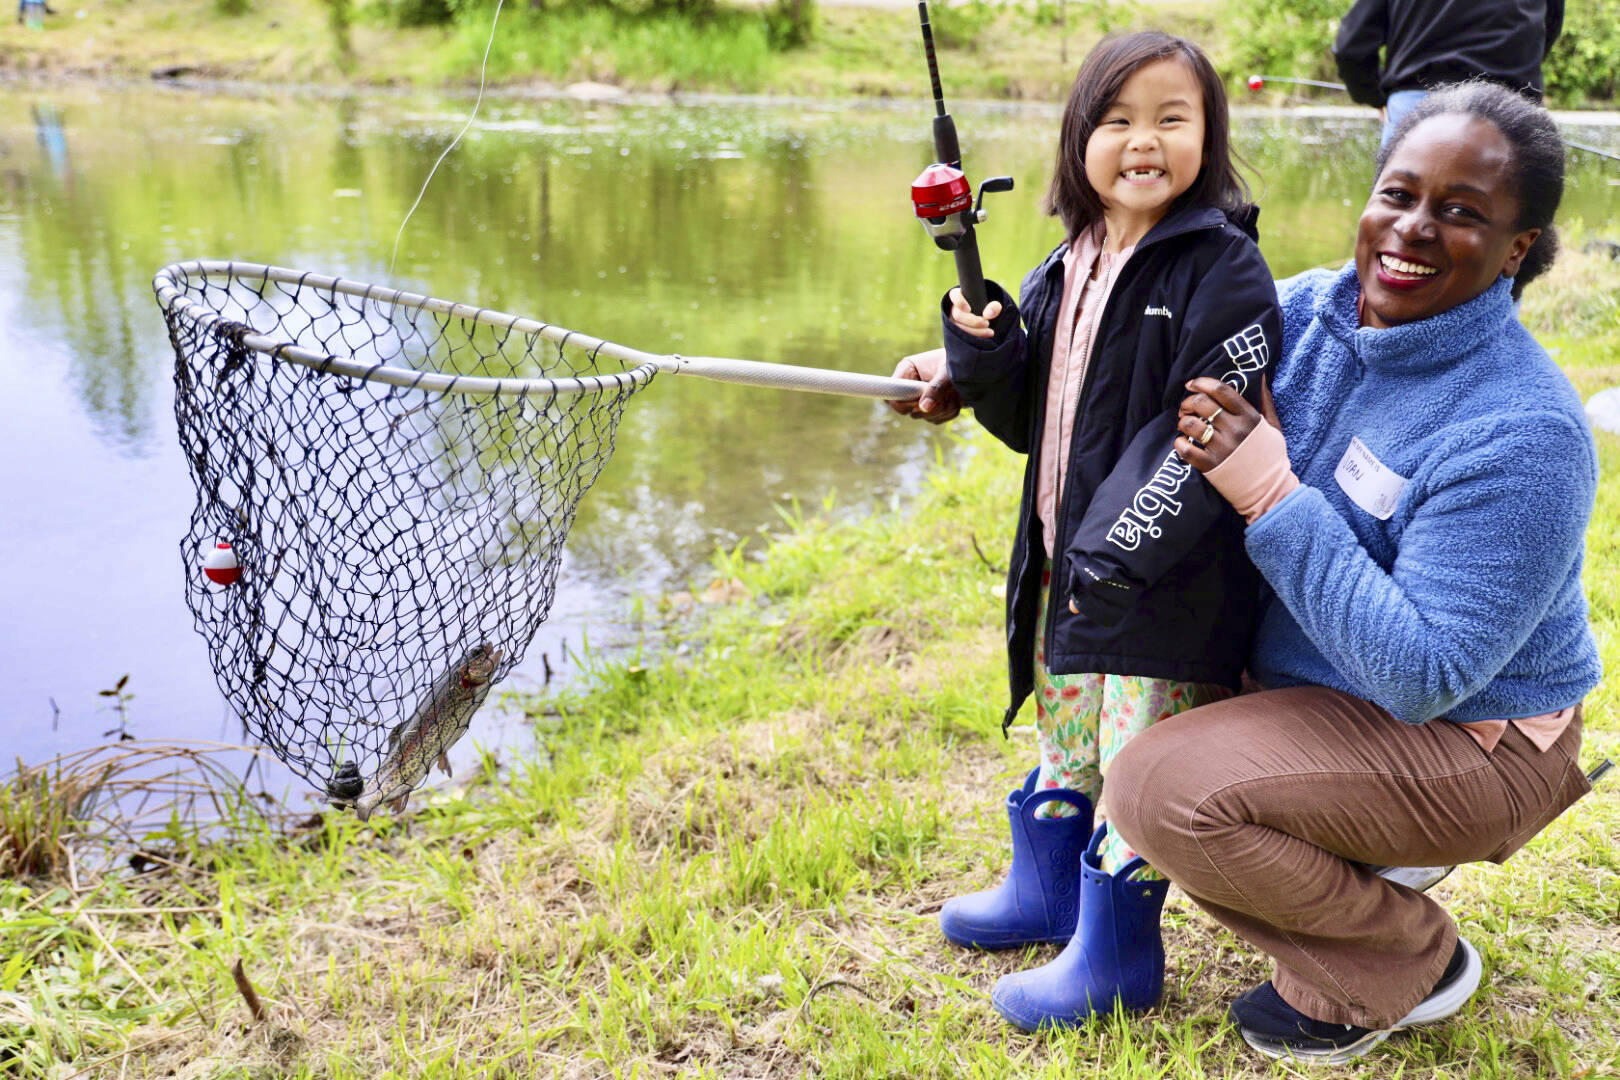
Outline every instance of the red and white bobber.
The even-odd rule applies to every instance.
[[[203,559],[203,570],[208,580],[221,585],[231,585],[239,581],[241,574],[240,565],[236,554],[230,544],[223,542],[217,542],[212,549],[207,550]]]

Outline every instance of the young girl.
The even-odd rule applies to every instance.
[[[1230,157],[1227,106],[1219,78],[1198,46],[1159,31],[1104,39],[1083,62],[1066,107],[1046,210],[1061,219],[1068,238],[1023,280],[1020,310],[994,281],[983,314],[973,314],[955,288],[945,302],[945,349],[904,360],[896,374],[930,381],[919,403],[897,403],[897,410],[931,420],[949,419],[965,403],[988,430],[1028,459],[1007,595],[1011,698],[1003,728],[1033,691],[1040,765],[1007,801],[1014,850],[1010,876],[998,888],[949,901],[940,915],[945,937],[967,947],[1005,948],[1052,940],[1070,943],[1053,964],[1002,978],[991,999],[1019,1027],[1078,1023],[1095,1010],[1148,1008],[1159,997],[1164,963],[1157,922],[1167,884],[1109,833],[1098,804],[1108,763],[1126,740],[1157,720],[1228,695],[1238,685],[1257,617],[1258,581],[1242,547],[1242,520],[1174,450],[1179,406],[1191,378],[1213,375],[1258,403],[1262,374],[1279,344],[1280,320],[1273,281],[1253,239],[1255,214]]]

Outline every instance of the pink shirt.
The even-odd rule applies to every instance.
[[[1070,444],[1079,407],[1079,396],[1095,341],[1096,328],[1120,269],[1134,250],[1134,244],[1113,255],[1102,250],[1103,230],[1100,224],[1075,239],[1064,256],[1064,287],[1052,345],[1036,492],[1036,511],[1041,523],[1046,556],[1053,559],[1059,496],[1066,478]]]
[[[1249,523],[1254,522],[1300,485],[1289,465],[1285,441],[1280,431],[1268,423],[1261,423],[1248,434],[1231,455],[1204,475]],[[1460,725],[1488,753],[1494,750],[1510,722],[1542,752],[1551,747],[1573,719],[1576,705],[1555,712],[1527,718],[1474,721]]]

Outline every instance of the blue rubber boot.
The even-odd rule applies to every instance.
[[[998,887],[949,900],[940,912],[940,925],[946,939],[959,946],[983,949],[1006,949],[1038,943],[1061,943],[1073,937],[1078,907],[1080,857],[1092,826],[1092,804],[1083,794],[1067,789],[1034,790],[1039,769],[1031,771],[1022,788],[1009,793],[1006,802],[1012,837],[1012,864],[1008,876]],[[1053,801],[1066,802],[1079,812],[1069,817],[1039,818],[1034,815],[1040,806]]]
[[[1076,934],[1055,960],[1042,967],[1001,977],[992,991],[992,1005],[1011,1023],[1030,1032],[1044,1026],[1077,1026],[1094,1014],[1111,1012],[1117,1002],[1130,1013],[1155,1006],[1162,992],[1164,955],[1158,920],[1169,885],[1167,879],[1131,881],[1131,875],[1148,864],[1138,856],[1111,876],[1100,869],[1098,852],[1108,829],[1105,823],[1096,830],[1082,858],[1080,911]]]

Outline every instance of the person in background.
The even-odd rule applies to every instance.
[[[1400,120],[1433,86],[1480,77],[1540,100],[1543,93],[1541,64],[1563,27],[1564,0],[1357,0],[1340,23],[1333,51],[1341,77],[1353,101],[1380,109],[1384,122],[1381,141],[1385,143]]]
[[[42,0],[19,0],[17,22],[21,24],[28,20],[31,8],[35,9],[32,13],[36,19],[41,18],[46,15],[54,15],[58,12]]]
[[[1179,451],[1247,519],[1246,549],[1271,588],[1248,671],[1263,690],[1193,710],[1155,725],[1123,747],[1107,779],[1113,826],[1213,918],[1274,959],[1274,977],[1234,998],[1229,1013],[1248,1044],[1265,1055],[1336,1065],[1361,1055],[1394,1031],[1457,1014],[1481,983],[1482,959],[1438,901],[1375,873],[1375,866],[1436,866],[1507,858],[1591,787],[1579,766],[1583,703],[1603,674],[1581,581],[1585,539],[1600,476],[1596,450],[1574,387],[1511,311],[1514,298],[1552,263],[1565,163],[1560,131],[1544,107],[1498,85],[1476,81],[1437,90],[1404,118],[1378,156],[1376,177],[1359,221],[1353,260],[1340,271],[1312,270],[1277,284],[1285,318],[1271,418],[1215,380],[1193,379],[1181,408]]]
[[[1013,842],[1012,870],[999,887],[947,902],[939,919],[946,939],[969,948],[1014,948],[1042,942],[1068,942],[1052,963],[1000,979],[991,1001],[1010,1022],[1022,1028],[1078,1024],[1097,1012],[1151,1008],[1160,995],[1164,959],[1158,921],[1167,886],[1106,824],[1106,773],[1118,748],[1155,722],[1230,694],[1239,683],[1257,611],[1259,582],[1241,547],[1242,522],[1229,505],[1175,452],[1177,411],[1186,379],[1209,375],[1255,402],[1281,332],[1274,284],[1254,239],[1255,214],[1230,156],[1228,108],[1220,79],[1198,46],[1160,31],[1105,38],[1083,61],[1066,107],[1046,209],[1063,222],[1066,237],[1023,281],[1018,305],[993,281],[981,316],[953,289],[944,304],[945,348],[902,360],[896,375],[930,381],[920,401],[895,403],[896,411],[930,420],[948,419],[964,401],[986,429],[1028,459],[1006,597],[1011,700],[1005,723],[1034,692],[1037,766],[1006,801]]]

